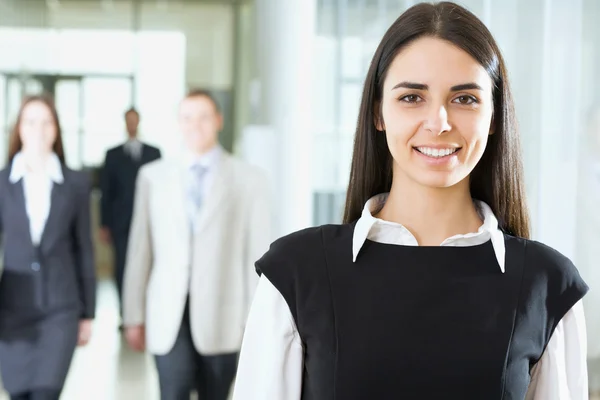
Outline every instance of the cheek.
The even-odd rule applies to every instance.
[[[477,164],[483,155],[486,148],[488,139],[489,139],[490,125],[489,121],[472,119],[464,122],[459,129],[461,135],[467,146],[468,151],[464,153],[463,160],[464,164],[473,166]]]
[[[395,99],[387,99],[384,103],[381,111],[383,119],[385,130],[394,132],[396,135],[409,131],[414,132],[416,128],[418,128],[424,119],[426,111],[425,111],[424,107],[418,108],[411,108],[404,105]]]
[[[186,121],[181,121],[180,124],[180,128],[183,133],[186,134],[190,131],[190,123]]]
[[[467,117],[461,119],[459,122],[458,128],[466,142],[472,144],[470,146],[485,145],[490,132],[491,124],[491,117],[484,116],[480,118]]]
[[[200,131],[202,138],[202,140],[209,141],[213,140],[213,139],[216,135],[218,129],[216,125],[213,121],[207,121],[201,124],[203,125],[200,127]]]
[[[383,114],[385,123],[385,132],[390,150],[394,154],[398,153],[405,150],[410,150],[410,146],[406,146],[416,134],[418,132],[421,125],[422,117],[418,115],[418,110],[403,110],[399,108],[384,110]]]
[[[19,128],[21,140],[24,143],[30,143],[34,141],[39,139],[36,138],[40,136],[38,131],[30,126],[28,125],[21,125]]]
[[[53,127],[52,127],[45,130],[45,135],[44,135],[46,142],[52,143],[53,144],[57,137],[56,129]]]
[[[412,147],[408,143],[413,136],[414,130],[409,128],[403,124],[400,124],[396,126],[390,126],[385,133],[382,132],[378,134],[386,135],[389,152],[391,153],[393,159],[398,163],[403,163],[403,160],[408,160],[412,151]]]

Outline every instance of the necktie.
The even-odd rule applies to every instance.
[[[134,161],[138,161],[139,159],[139,154],[137,146],[133,143],[129,143],[128,150],[128,152],[130,156]]]
[[[203,183],[207,168],[196,163],[191,169],[192,175],[189,191],[190,198],[195,208],[196,213],[201,207],[203,200]]]

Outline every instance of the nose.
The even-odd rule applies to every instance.
[[[451,127],[448,120],[448,113],[446,107],[443,105],[432,106],[426,117],[424,124],[424,128],[429,131],[434,135],[437,136],[449,131]]]
[[[42,123],[38,122],[34,122],[29,125],[30,126],[30,130],[37,136],[42,136],[44,132],[45,125]]]

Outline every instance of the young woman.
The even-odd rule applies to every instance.
[[[88,342],[91,334],[91,321],[94,316],[96,282],[90,226],[90,181],[84,173],[70,170],[65,166],[59,121],[52,100],[39,96],[26,99],[21,108],[15,128],[10,139],[8,168],[0,172],[0,229],[4,254],[3,271],[0,281],[0,369],[4,386],[13,400],[58,400],[64,383],[75,348]]]
[[[555,250],[529,239],[529,221],[525,203],[519,141],[505,65],[496,43],[483,23],[461,6],[445,2],[434,5],[421,3],[407,10],[386,33],[375,54],[364,87],[343,225],[322,226],[298,232],[276,241],[256,265],[261,277],[247,323],[234,399],[330,399],[587,399],[584,322],[581,301],[588,289],[571,262]]]

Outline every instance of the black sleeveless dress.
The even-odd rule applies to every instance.
[[[460,399],[465,400],[524,399],[530,380],[530,370],[541,357],[556,326],[562,318],[587,292],[588,288],[571,262],[556,251],[540,243],[505,235],[506,253],[505,274],[500,270],[491,242],[471,247],[423,247],[381,244],[369,241],[363,246],[356,262],[352,262],[352,239],[355,227],[351,225],[324,226],[301,231],[278,240],[256,265],[259,274],[264,274],[282,294],[289,306],[305,348],[302,400],[424,399]]]

